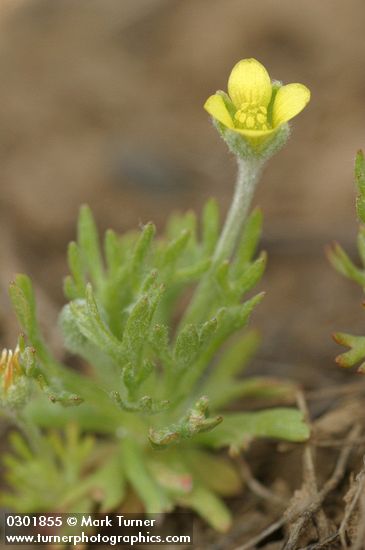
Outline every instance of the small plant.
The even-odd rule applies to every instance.
[[[360,223],[357,239],[357,248],[363,267],[357,267],[338,243],[335,243],[332,247],[328,248],[328,257],[334,268],[340,273],[360,285],[365,292],[365,187],[365,161],[363,152],[359,151],[356,157],[355,166],[355,181],[359,194],[356,201],[356,207],[357,213]],[[350,350],[337,356],[336,361],[341,367],[347,368],[360,364],[358,368],[358,373],[365,373],[365,336],[355,336],[345,333],[336,333],[334,336],[335,341],[341,345],[348,347]]]
[[[77,240],[68,246],[69,275],[63,286],[68,303],[62,309],[59,322],[67,350],[82,358],[85,372],[74,370],[56,360],[41,336],[32,286],[28,276],[18,275],[10,287],[11,298],[24,335],[20,337],[15,353],[4,351],[0,361],[2,409],[23,433],[11,436],[11,450],[4,459],[9,488],[2,496],[2,503],[20,511],[89,511],[98,506],[101,512],[116,509],[124,502],[127,509],[131,491],[137,495],[147,513],[169,511],[178,505],[194,509],[218,530],[227,530],[231,516],[221,497],[238,494],[242,483],[230,457],[213,451],[228,446],[231,455],[245,449],[253,438],[265,437],[304,442],[310,433],[298,409],[281,407],[252,412],[230,412],[226,409],[234,399],[250,396],[294,398],[295,384],[264,377],[242,379],[240,375],[259,344],[257,333],[245,330],[251,313],[264,295],[251,293],[265,270],[266,254],[255,255],[262,227],[262,213],[255,209],[247,218],[256,182],[266,160],[283,145],[289,134],[287,121],[304,108],[310,92],[301,84],[272,84],[265,68],[255,60],[243,60],[234,67],[228,83],[229,96],[221,91],[207,100],[206,107],[224,140],[237,158],[239,167],[235,195],[222,232],[218,207],[214,199],[207,202],[199,221],[193,212],[171,216],[163,236],[157,237],[153,223],[121,236],[108,229],[101,242],[90,209],[82,206],[78,223]]]

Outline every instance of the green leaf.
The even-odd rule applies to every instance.
[[[123,419],[121,411],[113,404],[113,408],[109,407],[101,406],[97,403],[89,403],[85,402],[77,407],[64,407],[58,403],[51,403],[45,398],[31,400],[27,406],[25,411],[29,421],[43,428],[57,428],[62,429],[68,422],[76,422],[82,430],[91,431],[92,433],[109,434],[115,436],[116,432],[121,426]]]
[[[175,283],[181,284],[186,283],[193,281],[197,279],[207,272],[211,265],[211,260],[208,258],[202,260],[183,268],[177,269],[174,278]]]
[[[155,268],[148,273],[147,274],[143,280],[142,279],[141,289],[140,289],[142,293],[146,293],[152,289],[152,287],[156,285],[156,283],[158,275],[158,272]]]
[[[365,287],[365,273],[361,270],[355,266],[341,246],[336,242],[332,247],[327,249],[327,256],[333,267],[341,274],[353,280],[363,287]]]
[[[18,440],[13,449],[17,454],[9,455],[4,460],[7,465],[6,479],[12,490],[12,494],[2,494],[1,499],[3,504],[6,500],[15,510],[27,513],[51,510],[56,501],[60,509],[70,512],[78,508],[78,512],[90,511],[93,498],[85,493],[91,488],[84,485],[86,480],[81,478],[89,466],[88,462],[94,449],[94,438],[87,436],[81,437],[76,424],[71,424],[64,427],[62,435],[53,431],[48,434],[43,434],[42,439],[37,443],[42,443],[42,448],[38,451],[28,452],[24,443]]]
[[[206,445],[214,448],[229,447],[237,453],[239,449],[246,448],[252,439],[260,437],[288,440],[294,442],[300,442],[305,441],[309,438],[310,434],[309,426],[305,423],[301,412],[295,409],[289,408],[273,408],[264,411],[240,413],[225,414],[223,423],[213,431],[208,433],[199,435],[197,440]]]
[[[365,195],[365,162],[364,153],[360,150],[358,152],[356,156],[355,165],[355,179],[358,189],[361,194],[361,195]]]
[[[150,333],[150,339],[149,341],[155,353],[159,358],[162,362],[165,368],[170,368],[173,363],[173,357],[170,349],[169,342],[169,331],[167,326],[162,324],[155,324]]]
[[[336,357],[336,362],[342,367],[347,368],[351,367],[365,359],[365,337],[361,336],[354,336],[349,334],[341,333],[335,333],[334,336],[334,340],[339,344],[351,348],[350,351],[341,354]],[[362,363],[359,368],[357,372],[363,373],[365,370],[365,363]]]
[[[188,231],[190,234],[189,246],[193,249],[196,247],[197,229],[197,217],[196,213],[192,210],[188,210],[182,217],[182,221],[184,229]]]
[[[145,505],[147,513],[154,514],[166,512],[172,510],[172,503],[165,492],[155,481],[146,468],[144,459],[143,448],[135,441],[130,438],[124,438],[122,444],[122,458],[126,476],[128,480]]]
[[[231,291],[232,289],[229,276],[230,274],[229,267],[230,269],[230,264],[228,260],[224,260],[221,264],[216,267],[215,272],[215,278],[219,285],[225,296],[230,296]]]
[[[78,242],[83,263],[84,269],[89,271],[93,283],[98,286],[101,284],[103,275],[103,265],[100,250],[98,232],[91,210],[87,205],[83,205],[80,210],[78,225]]]
[[[154,401],[151,397],[146,395],[142,397],[137,401],[132,403],[122,398],[118,391],[112,392],[112,397],[119,406],[125,411],[139,413],[148,415],[152,415],[157,414],[168,409],[170,404],[168,400],[158,401]]]
[[[358,151],[355,162],[355,181],[360,194],[360,198],[364,200],[365,196],[365,160],[363,151]],[[362,212],[358,212],[359,217],[364,223],[364,217],[362,216]]]
[[[363,152],[360,150],[357,154],[355,162],[355,182],[357,186],[360,195],[357,197],[356,202],[357,215],[364,224],[365,222],[365,160]]]
[[[357,246],[360,257],[364,267],[365,265],[365,226],[360,226],[357,238]]]
[[[19,432],[11,432],[9,438],[9,442],[12,450],[16,452],[22,460],[27,461],[32,459],[33,455],[29,447],[26,443],[24,439]]]
[[[260,293],[239,306],[233,306],[226,308],[222,308],[216,313],[217,327],[214,338],[212,338],[209,344],[203,349],[201,354],[195,364],[193,368],[185,370],[184,378],[181,379],[175,398],[182,396],[187,397],[194,389],[195,385],[208,365],[209,365],[222,344],[236,331],[242,328],[247,324],[250,315],[255,306],[262,300],[264,293]]]
[[[96,472],[87,478],[87,484],[94,494],[97,493],[97,499],[100,503],[100,507],[99,511],[102,513],[111,512],[115,510],[122,503],[127,491],[126,482],[123,470],[122,458],[120,453],[114,453]]]
[[[115,361],[116,364],[121,365],[126,359],[126,355],[121,343],[113,334],[102,319],[92,291],[91,285],[88,284],[86,291],[86,302],[82,300],[76,301],[70,303],[70,310],[81,333],[85,338],[98,347]]]
[[[78,298],[79,294],[78,290],[74,282],[73,278],[69,275],[68,275],[64,278],[63,285],[63,290],[65,297],[69,300],[73,300]]]
[[[73,394],[67,391],[63,391],[53,390],[52,387],[47,387],[45,392],[47,396],[52,403],[59,403],[65,407],[72,406],[79,406],[83,402],[83,398],[76,394]]]
[[[180,368],[184,369],[192,363],[196,357],[199,351],[200,345],[200,341],[198,331],[195,325],[190,324],[184,326],[177,338],[174,352],[176,361]]]
[[[217,329],[218,323],[217,319],[214,316],[213,318],[209,320],[202,324],[199,328],[199,338],[200,346],[201,348],[205,346],[210,343],[210,342],[214,337],[214,335]]]
[[[240,239],[240,242],[235,261],[234,260],[233,275],[237,278],[241,274],[247,263],[251,261],[255,253],[262,232],[263,216],[261,210],[257,208],[253,210],[246,222],[244,230]]]
[[[22,328],[26,334],[31,344],[35,349],[37,353],[37,358],[50,370],[54,370],[55,364],[49,351],[45,344],[41,335],[36,315],[35,297],[31,281],[29,277],[19,273],[9,287],[9,294],[19,322]]]
[[[220,499],[211,491],[202,485],[196,485],[191,493],[178,497],[177,501],[181,505],[193,509],[215,529],[220,532],[227,532],[231,526],[232,521],[230,513],[224,502]]]
[[[265,270],[267,260],[267,256],[265,252],[262,252],[257,260],[250,264],[248,266],[241,274],[234,283],[234,288],[235,296],[236,300],[241,298],[245,294],[251,290],[261,279]]]
[[[356,199],[356,208],[357,214],[360,219],[364,224],[365,222],[365,197],[359,196]]]
[[[69,299],[82,298],[85,296],[86,281],[84,272],[82,259],[78,245],[74,242],[71,242],[68,247],[68,263],[72,278],[74,291],[73,292]],[[66,283],[66,286],[70,283]]]
[[[189,439],[199,433],[209,431],[216,427],[222,420],[222,416],[209,417],[208,406],[208,399],[203,395],[180,421],[169,426],[159,429],[150,428],[149,435],[149,439],[153,447],[157,449],[162,449],[170,445],[178,443],[182,440]]]
[[[123,345],[128,354],[130,362],[134,365],[138,365],[141,361],[144,346],[148,342],[151,325],[155,311],[160,300],[164,289],[161,287],[142,295],[132,308],[126,323],[123,335]]]
[[[217,410],[226,405],[239,398],[246,397],[251,397],[270,399],[280,399],[286,401],[294,401],[298,387],[289,381],[274,378],[264,377],[251,377],[245,380],[233,379],[224,379],[223,377],[219,383],[211,384],[205,387],[205,391],[209,398],[212,409]]]
[[[177,261],[184,251],[187,246],[189,241],[191,238],[191,232],[187,230],[183,230],[179,236],[168,244],[167,248],[166,248],[162,262],[162,267],[171,270],[175,265]]]
[[[173,499],[177,495],[185,494],[191,492],[193,484],[193,481],[191,473],[182,459],[183,458],[180,452],[175,453],[175,449],[169,449],[161,453],[157,453],[153,450],[152,453],[146,455],[146,460],[148,464],[148,468],[159,485],[169,493]]]
[[[149,223],[144,226],[135,246],[131,261],[131,269],[132,279],[135,288],[138,288],[143,271],[144,265],[156,232],[156,227],[151,223]]]
[[[227,458],[223,456],[218,456],[212,453],[195,448],[186,448],[181,453],[182,457],[188,466],[189,470],[193,473],[194,479],[199,483],[201,483],[209,489],[222,496],[228,497],[237,495],[242,488],[242,483],[241,478],[237,470],[231,461]]]
[[[124,365],[122,372],[122,376],[124,384],[128,390],[131,398],[135,400],[137,391],[139,387],[150,375],[153,371],[155,367],[154,363],[147,359],[143,359],[137,366],[129,362]]]
[[[10,285],[9,291],[12,302],[14,308],[19,322],[22,328],[31,338],[32,334],[36,333],[36,328],[35,299],[32,284],[28,276],[21,274],[20,273]]]
[[[107,268],[110,273],[114,274],[118,271],[122,264],[123,258],[122,250],[120,240],[114,231],[110,229],[108,229],[105,234],[104,241],[104,251]]]
[[[256,305],[260,303],[264,296],[264,293],[260,293],[240,305],[223,308],[217,314],[219,326],[219,330],[227,337],[234,332],[245,326],[248,321],[249,317]]]

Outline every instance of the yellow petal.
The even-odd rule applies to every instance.
[[[264,130],[246,129],[234,128],[233,131],[238,133],[246,137],[251,138],[265,138],[273,133],[277,131],[277,129],[275,128]]]
[[[277,129],[259,130],[246,129],[242,129],[234,128],[233,131],[238,133],[243,136],[246,140],[253,148],[258,150],[266,143],[268,138],[275,132],[277,132]]]
[[[221,95],[216,94],[209,97],[204,105],[204,109],[212,116],[227,127],[230,128],[234,128],[234,124],[223,99]]]
[[[273,108],[273,126],[276,127],[291,119],[301,112],[310,100],[310,92],[308,88],[302,84],[294,83],[280,87],[275,98]]]
[[[253,103],[264,106],[268,105],[270,101],[272,90],[270,78],[264,66],[255,59],[245,59],[238,62],[234,67],[230,75],[228,82],[228,93],[237,109],[244,103]]]

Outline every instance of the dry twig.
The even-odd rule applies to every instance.
[[[364,481],[364,476],[362,476],[362,483],[361,490],[362,494],[360,500],[360,515],[358,525],[358,529],[355,541],[353,545],[351,550],[365,550],[365,504]]]
[[[313,447],[310,441],[305,446],[303,456],[303,488],[308,494],[310,500],[314,501],[318,500],[318,489],[314,463]],[[328,537],[330,529],[327,518],[322,508],[318,507],[316,515],[316,521],[319,538],[321,539]],[[288,541],[286,546],[291,549],[298,539],[302,529],[309,518],[303,513],[296,521],[293,527]],[[297,395],[297,403],[299,408],[302,412],[307,423],[310,422],[309,412],[303,392],[299,391]]]
[[[265,529],[258,535],[243,545],[236,548],[235,550],[249,550],[254,548],[258,544],[274,533],[286,524],[302,518],[300,525],[297,521],[295,533],[289,539],[285,546],[285,550],[294,549],[301,532],[302,528],[305,524],[321,506],[326,498],[337,486],[343,477],[349,457],[357,439],[360,435],[361,429],[360,425],[355,425],[350,432],[346,441],[353,444],[347,444],[341,451],[338,457],[333,473],[317,494],[316,498],[308,504],[293,511],[288,510],[286,516],[285,514],[279,519]],[[316,545],[317,548],[336,540],[338,534],[335,534],[320,543],[320,546]],[[315,545],[307,547],[313,549]]]
[[[365,484],[365,465],[359,474],[358,474],[356,479],[357,485],[356,491],[350,501],[346,507],[344,517],[339,528],[338,532],[343,548],[347,548],[346,533],[346,529],[348,525],[349,521],[360,498],[364,494]],[[359,521],[359,530],[362,534],[362,540],[364,543],[365,537],[365,519],[363,515],[363,522]],[[360,549],[364,546],[356,547],[357,542],[356,541],[354,548]],[[362,510],[362,514],[364,514],[364,510]]]

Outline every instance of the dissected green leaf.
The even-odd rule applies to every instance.
[[[336,357],[336,361],[341,367],[348,368],[353,366],[361,362],[365,359],[365,337],[361,336],[354,336],[349,334],[341,333],[335,333],[334,336],[335,341],[341,345],[351,348],[350,351],[341,354]],[[362,363],[359,368],[358,371],[362,373],[365,369],[365,363]]]
[[[37,453],[30,450],[24,440],[18,434],[12,438],[13,448],[13,454],[4,455],[3,462],[9,467],[6,476],[8,484],[19,494],[3,491],[0,498],[2,505],[9,505],[12,510],[29,513],[44,512],[44,510],[51,510],[56,501],[59,509],[70,512],[75,511],[84,512],[90,510],[93,506],[93,495],[86,495],[83,475],[87,464],[94,449],[94,438],[81,436],[76,425],[72,424],[65,427],[65,437],[60,437],[54,430],[45,437],[42,452]]]
[[[327,255],[333,267],[341,274],[353,280],[359,284],[363,287],[365,287],[365,272],[356,267],[343,249],[338,243],[334,243],[332,247],[327,249]]]
[[[73,318],[80,332],[86,339],[99,348],[106,354],[110,356],[117,364],[121,365],[126,359],[126,354],[121,343],[113,334],[102,319],[90,285],[86,287],[86,300],[79,300],[70,303],[69,313]],[[70,320],[69,329],[72,330],[72,324]],[[64,308],[64,317],[68,310]]]
[[[176,423],[163,428],[158,429],[150,428],[149,435],[149,439],[153,447],[157,449],[162,449],[170,445],[178,443],[183,440],[191,438],[197,434],[211,430],[223,421],[221,416],[209,417],[208,404],[207,398],[203,396],[196,403],[181,420]]]
[[[217,316],[220,324],[220,330],[227,336],[244,327],[248,321],[249,317],[255,306],[259,304],[264,297],[264,293],[260,293],[249,300],[242,304],[221,309]]]
[[[116,391],[111,394],[116,403],[124,410],[131,412],[153,415],[151,414],[157,414],[169,408],[170,403],[166,400],[162,401],[155,401],[149,396],[143,396],[137,401],[133,403],[129,402],[121,397],[120,393]]]
[[[202,446],[217,448],[225,446],[238,450],[255,437],[270,437],[302,442],[310,435],[297,410],[281,408],[251,413],[229,413],[224,420],[219,412],[209,413],[208,396],[215,411],[237,397],[250,396],[289,398],[294,390],[290,384],[266,378],[237,379],[236,375],[244,368],[259,343],[257,335],[251,332],[239,341],[231,341],[230,337],[245,327],[251,313],[264,296],[260,293],[242,303],[242,297],[256,285],[264,271],[266,257],[264,253],[254,260],[262,224],[261,211],[254,211],[249,218],[231,261],[218,264],[214,258],[220,227],[218,205],[212,200],[207,203],[199,229],[195,213],[172,216],[164,238],[156,237],[155,227],[149,222],[140,232],[132,231],[120,236],[110,230],[106,232],[101,251],[97,229],[90,209],[84,205],[80,211],[77,242],[70,244],[68,251],[69,275],[65,281],[65,293],[70,301],[62,310],[60,324],[68,349],[83,358],[74,370],[56,362],[43,343],[37,323],[31,280],[19,275],[11,289],[14,306],[32,349],[24,338],[19,341],[24,372],[38,382],[34,397],[22,411],[30,430],[34,428],[41,451],[33,453],[20,440],[14,446],[14,454],[6,457],[8,481],[15,493],[6,495],[6,503],[14,506],[16,497],[21,498],[24,511],[36,511],[38,491],[43,512],[58,506],[67,511],[99,510],[106,512],[119,508],[130,491],[138,495],[148,514],[169,511],[177,504],[193,508],[218,530],[227,531],[231,521],[227,508],[216,495],[232,496],[241,489],[240,477],[227,457],[214,455]],[[348,272],[362,274],[347,258],[340,257]],[[201,299],[195,300],[193,281],[203,290]],[[364,258],[365,242],[362,234],[359,238],[359,253]],[[99,434],[97,439],[86,434]]]

